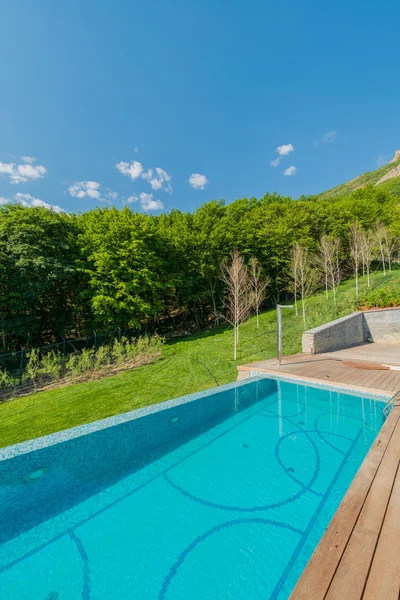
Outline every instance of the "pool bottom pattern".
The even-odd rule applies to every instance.
[[[238,413],[104,491],[4,544],[5,553],[0,558],[0,598],[24,600],[52,598],[94,600],[132,597],[164,600],[214,598],[237,600],[263,598],[282,600],[287,598],[379,429],[380,421],[373,399],[347,401],[339,392],[321,401],[302,387],[289,385]]]

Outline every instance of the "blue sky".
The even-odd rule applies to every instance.
[[[272,2],[268,0],[232,1],[152,0],[3,0],[0,24],[0,45],[2,60],[0,99],[0,197],[38,204],[37,200],[70,211],[84,211],[107,202],[121,207],[125,201],[135,210],[192,210],[206,201],[223,198],[228,202],[240,197],[258,196],[274,191],[295,197],[320,192],[388,161],[400,146],[399,2],[337,1],[329,3],[309,0]]]

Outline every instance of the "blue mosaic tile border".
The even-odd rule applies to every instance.
[[[66,441],[139,418],[197,400],[210,395],[214,395],[228,390],[242,387],[252,382],[264,379],[266,378],[257,373],[255,376],[241,381],[207,389],[193,394],[187,395],[127,412],[103,419],[78,426],[58,432],[2,448],[0,448],[0,461],[5,460]]]
[[[386,403],[389,396],[373,394],[367,391],[353,390],[336,386],[331,383],[327,384],[323,383],[309,382],[300,378],[293,378],[251,369],[249,378],[236,382],[212,388],[159,403],[82,425],[6,447],[0,449],[0,461],[11,459],[17,456],[31,452],[85,435],[135,419],[191,402],[210,395],[214,395],[228,390],[238,388],[263,379],[269,379],[302,385],[319,389],[328,389],[341,392],[352,396],[369,398]]]

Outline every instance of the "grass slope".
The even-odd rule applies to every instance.
[[[400,165],[400,159],[396,161],[383,166],[371,172],[367,172],[352,180],[324,192],[317,196],[321,199],[327,199],[347,195],[358,189],[367,185],[374,185],[385,175],[395,167]],[[382,187],[395,195],[400,195],[400,176],[381,183],[378,187]]]
[[[260,315],[260,328],[256,329],[256,321],[253,317],[240,327],[240,347],[237,361],[232,360],[233,333],[231,328],[223,327],[194,335],[168,344],[162,358],[155,363],[134,370],[93,382],[72,385],[68,387],[34,394],[0,405],[0,447],[5,446],[134,409],[212,387],[216,385],[210,371],[221,385],[236,380],[237,365],[275,356],[276,338],[275,328],[276,310],[269,310]],[[307,303],[307,327],[311,328],[352,312],[355,301],[354,280],[348,280],[340,286],[336,310],[331,299],[327,303],[323,293],[310,298]],[[296,318],[293,311],[284,311],[283,336],[284,354],[292,354],[301,351],[302,320],[300,316]],[[380,271],[372,275],[373,287],[392,287],[400,284],[400,271],[396,271],[384,277]],[[366,288],[366,281],[361,278],[361,291]]]

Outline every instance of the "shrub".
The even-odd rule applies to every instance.
[[[95,353],[93,365],[94,371],[99,371],[104,368],[109,366],[111,359],[111,351],[109,346],[105,345],[99,347]]]
[[[391,288],[387,289],[383,288],[378,288],[371,290],[362,296],[361,296],[357,305],[357,308],[378,308],[395,307],[400,306],[400,288]]]
[[[58,352],[50,351],[41,358],[39,372],[40,374],[53,380],[58,381],[64,369],[65,365],[65,361],[62,355]]]
[[[126,347],[127,343],[129,343],[127,339],[122,337],[121,341],[115,340],[112,347],[112,356],[113,360],[117,365],[121,365],[126,359]]]
[[[28,362],[26,366],[26,374],[36,389],[39,377],[40,371],[40,357],[38,349],[32,349],[29,353],[29,358]]]

